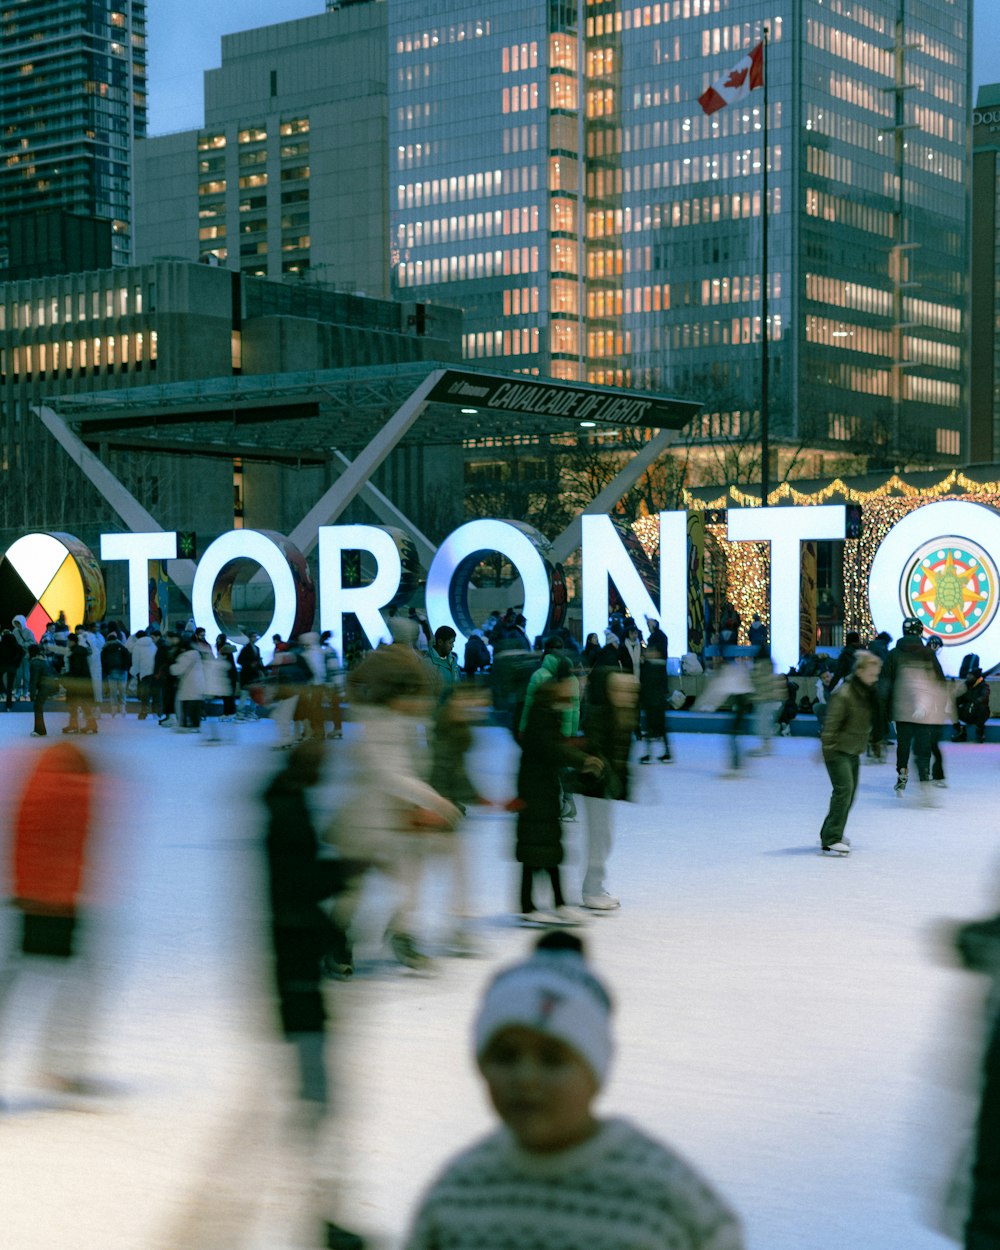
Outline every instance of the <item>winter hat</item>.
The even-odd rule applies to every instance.
[[[530,959],[499,972],[488,988],[474,1026],[474,1043],[477,1060],[481,1058],[494,1037],[506,1027],[525,1027],[561,1041],[575,1051],[593,1071],[599,1086],[605,1083],[613,1047],[610,1028],[611,1000],[605,987],[589,968],[583,956],[582,944],[574,936],[556,932],[544,935]]]
[[[605,644],[618,645],[620,644],[620,640],[617,634],[612,629],[607,629],[604,634],[604,638]]]
[[[414,646],[419,632],[419,626],[415,620],[394,616],[388,620],[388,629],[394,643]]]

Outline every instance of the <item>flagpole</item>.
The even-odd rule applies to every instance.
[[[766,508],[770,491],[769,472],[769,360],[768,307],[768,117],[768,84],[767,55],[769,27],[764,23],[762,43],[763,108],[762,195],[761,211],[762,231],[761,266],[761,362],[760,425],[761,479],[761,506]]]

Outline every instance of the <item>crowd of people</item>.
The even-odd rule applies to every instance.
[[[327,635],[273,636],[266,658],[255,633],[238,645],[222,633],[210,644],[202,628],[126,630],[120,622],[69,627],[57,621],[36,641],[22,616],[0,635],[0,675],[7,708],[26,698],[34,705],[34,736],[46,736],[45,702],[65,690],[66,734],[97,734],[100,717],[134,717],[197,733],[209,707],[212,721],[256,720],[265,707],[289,753],[260,792],[266,816],[267,907],[279,1025],[296,1058],[302,1129],[314,1150],[329,1104],[326,984],[354,975],[359,901],[372,875],[387,888],[383,942],[399,965],[418,972],[431,967],[420,907],[431,857],[450,874],[448,955],[478,954],[471,914],[465,819],[471,807],[489,805],[467,764],[476,728],[493,709],[521,748],[512,795],[498,804],[513,814],[512,852],[521,869],[513,911],[521,925],[543,931],[535,952],[490,983],[474,1025],[475,1057],[502,1128],[455,1159],[426,1193],[409,1231],[408,1248],[599,1245],[618,1246],[682,1244],[701,1250],[737,1250],[743,1243],[738,1220],[708,1184],[671,1150],[626,1121],[596,1117],[592,1106],[611,1062],[611,994],[589,966],[575,928],[622,905],[608,886],[616,802],[629,799],[637,767],[673,763],[667,710],[689,703],[671,691],[667,639],[657,621],[612,616],[602,638],[591,633],[582,647],[563,629],[529,644],[522,615],[494,613],[457,656],[455,631],[414,613],[388,618],[389,637],[346,673]],[[759,641],[750,656],[686,657],[681,671],[704,677],[696,711],[728,710],[728,776],[742,767],[741,738],[753,731],[761,754],[803,706],[799,692],[814,682],[823,758],[833,791],[818,839],[826,857],[850,854],[845,828],[857,791],[861,757],[881,761],[896,740],[896,793],[906,791],[912,756],[923,801],[946,781],[940,741],[946,723],[984,735],[990,689],[974,656],[958,681],[948,681],[917,619],[906,618],[898,643],[882,635],[865,648],[854,634],[830,665],[809,659],[788,675],[775,673],[758,616],[750,627]],[[84,744],[60,742],[39,759],[20,803],[15,840],[15,885],[24,923],[19,957],[70,960],[78,939],[80,878],[87,839],[90,772]],[[335,809],[322,815],[312,799],[327,760],[326,739],[342,737],[345,706],[351,719]],[[565,822],[582,817],[581,876],[566,880]],[[338,1250],[359,1250],[363,1243],[328,1211],[322,1241]],[[978,1207],[992,1220],[993,1171],[983,1159]],[[975,967],[982,924],[959,933],[959,951]],[[85,1088],[55,1052],[51,1064],[67,1088]],[[74,820],[48,820],[52,805],[74,803]],[[13,963],[0,981],[0,1005],[14,986]],[[980,1137],[991,1144],[996,1131],[990,1119]]]

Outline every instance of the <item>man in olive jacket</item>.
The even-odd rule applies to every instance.
[[[858,782],[860,754],[866,750],[877,706],[875,688],[881,666],[879,658],[867,651],[858,651],[852,674],[834,693],[829,701],[821,738],[824,762],[833,787],[829,808],[820,833],[823,854],[848,855],[851,843],[843,835],[848,815],[854,800]]]

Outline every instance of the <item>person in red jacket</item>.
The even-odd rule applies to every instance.
[[[43,960],[48,971],[58,973],[59,982],[42,1040],[40,1067],[47,1082],[67,1092],[88,1092],[92,1085],[78,1070],[82,1047],[88,1038],[93,995],[91,986],[73,963],[79,948],[88,852],[92,841],[92,816],[95,776],[86,755],[75,743],[61,742],[44,748],[29,774],[14,816],[10,871],[12,906],[22,914],[18,944],[0,973],[0,1019],[5,1015],[18,976]]]

